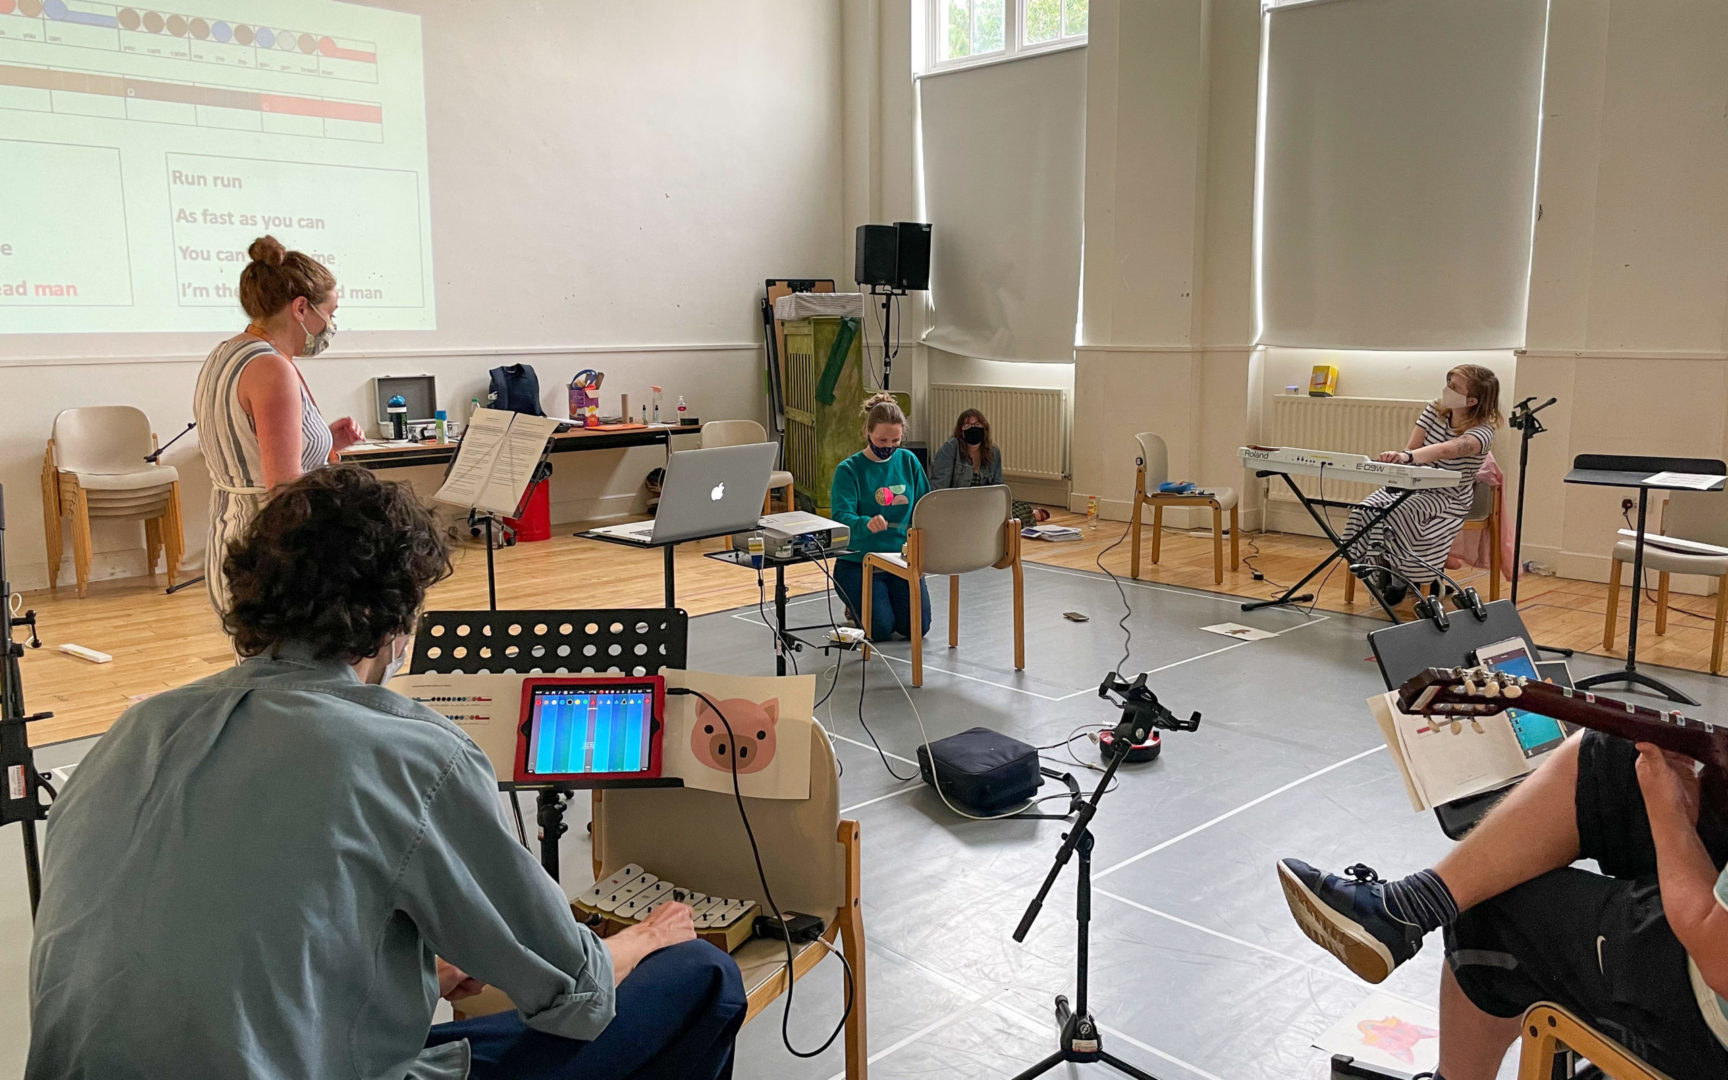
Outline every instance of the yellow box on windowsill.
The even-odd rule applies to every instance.
[[[1314,366],[1312,370],[1309,392],[1309,396],[1320,397],[1333,397],[1336,392],[1339,372],[1336,365],[1320,364]]]

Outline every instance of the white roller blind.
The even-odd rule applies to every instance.
[[[961,355],[1006,361],[1072,361],[1081,259],[1085,90],[1085,50],[1077,49],[923,78],[919,81],[926,215],[932,226],[931,298],[936,312],[926,343]]]
[[[1520,347],[1524,343],[1547,0],[1326,0],[1272,8],[1267,15],[1258,281],[1262,344],[1305,347],[1474,349]]]

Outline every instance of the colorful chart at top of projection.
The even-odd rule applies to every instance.
[[[95,0],[0,0],[0,175],[29,178],[30,199],[0,199],[0,335],[138,333],[158,331],[232,332],[241,313],[236,287],[251,242],[266,233],[324,263],[335,274],[345,330],[434,330],[424,57],[418,16],[339,0],[161,0],[157,3]]]
[[[280,70],[362,82],[377,81],[378,44],[323,32],[245,20],[162,11],[157,9],[69,0],[0,0],[0,16],[36,20],[42,27],[37,35],[14,28],[0,29],[0,36],[195,60],[263,70]],[[115,32],[103,37],[71,37],[66,31],[73,27]],[[194,42],[225,47],[212,55],[209,50],[192,50]]]

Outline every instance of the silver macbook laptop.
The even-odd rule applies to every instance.
[[[669,456],[656,517],[646,521],[607,526],[591,530],[592,534],[649,545],[707,537],[754,529],[758,523],[779,448],[775,443],[751,444],[674,452]]]

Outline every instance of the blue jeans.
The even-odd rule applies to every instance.
[[[596,1040],[587,1043],[529,1029],[515,1010],[434,1026],[427,1040],[428,1047],[466,1038],[470,1044],[473,1080],[565,1078],[572,1080],[728,1080],[732,1075],[733,1042],[744,1019],[747,1003],[738,967],[729,955],[698,939],[660,950],[643,959],[618,988],[616,1015]]]
[[[871,626],[866,628],[871,641],[884,641],[895,635],[910,639],[911,633],[911,602],[909,584],[904,579],[888,573],[878,571],[872,574],[873,593],[872,597]],[[863,618],[862,588],[863,570],[861,561],[839,560],[834,565],[833,574],[836,590],[851,613],[859,620]],[[927,584],[921,579],[919,584],[922,608],[921,631],[927,635],[931,624],[931,605]]]

